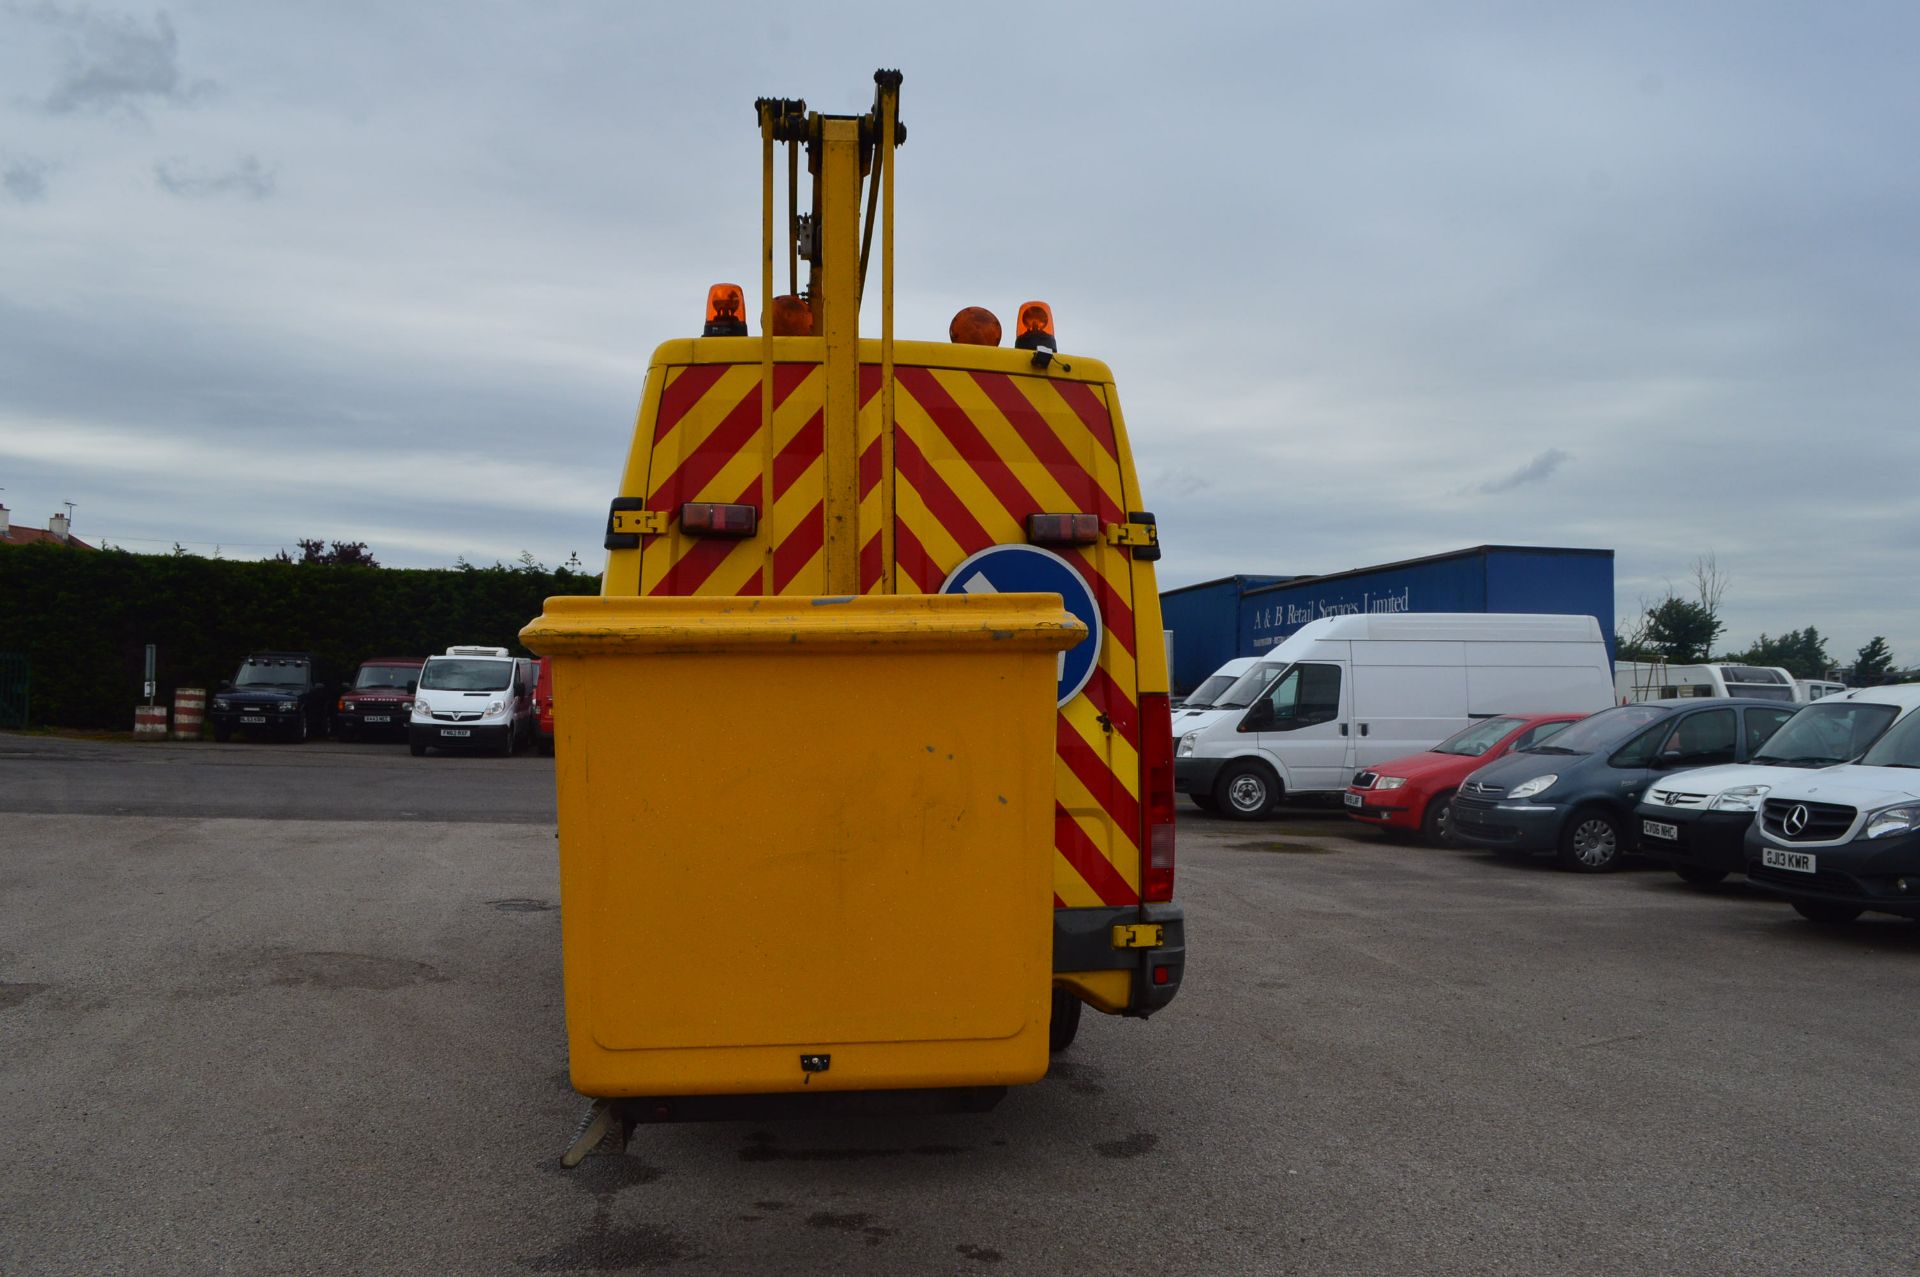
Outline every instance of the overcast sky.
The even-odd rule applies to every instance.
[[[304,536],[366,541],[391,566],[579,555],[591,567],[652,346],[696,329],[708,283],[756,278],[759,179],[755,95],[804,96],[817,110],[864,110],[877,65],[904,69],[897,321],[902,336],[939,337],[960,305],[1052,301],[1064,349],[1105,358],[1119,382],[1146,493],[1165,533],[1164,587],[1236,572],[1319,573],[1492,542],[1615,548],[1619,611],[1680,586],[1703,551],[1729,572],[1725,643],[1814,623],[1840,659],[1884,633],[1902,664],[1920,663],[1920,434],[1920,166],[1915,165],[1920,7],[1869,3],[1034,5],[915,6],[181,3],[164,8],[0,3],[0,499],[27,525],[75,501],[77,534],[135,548],[261,557]]]

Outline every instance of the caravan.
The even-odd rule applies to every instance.
[[[1742,697],[1790,702],[1811,699],[1798,694],[1792,674],[1784,668],[1733,664],[1685,664],[1621,661],[1616,665],[1614,680],[1617,703],[1623,704],[1693,697]]]
[[[1426,749],[1479,719],[1511,713],[1588,713],[1610,705],[1612,690],[1606,647],[1597,621],[1587,616],[1470,613],[1333,616],[1310,622],[1270,651],[1215,702],[1213,721],[1180,737],[1176,751],[1176,787],[1201,807],[1241,819],[1260,819],[1286,795],[1341,793],[1357,768]]]

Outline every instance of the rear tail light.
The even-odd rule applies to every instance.
[[[1026,540],[1031,544],[1056,545],[1095,544],[1101,539],[1101,525],[1098,515],[1083,513],[1037,513],[1026,516]]]
[[[1173,899],[1176,857],[1173,747],[1169,696],[1164,693],[1151,693],[1140,696],[1139,717],[1142,813],[1142,899],[1148,902],[1167,902]]]
[[[721,538],[750,538],[756,534],[759,508],[749,504],[713,503],[696,503],[683,504],[680,514],[680,524],[682,531],[690,535]]]

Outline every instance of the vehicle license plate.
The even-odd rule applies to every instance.
[[[1361,794],[1349,792],[1344,795],[1345,806],[1353,808],[1360,808],[1364,806],[1364,798]]]
[[[465,738],[471,736],[471,729],[441,729],[440,734],[444,737],[452,737]]]
[[[1780,869],[1811,874],[1816,872],[1816,858],[1813,854],[1784,851],[1772,848],[1763,848],[1762,862],[1764,867]]]
[[[387,723],[391,722],[391,715],[373,715],[369,714],[364,716],[364,721],[368,723]]]
[[[1678,829],[1676,825],[1646,820],[1643,824],[1643,834],[1648,837],[1672,841],[1678,841]]]
[[[241,715],[239,721],[243,723],[256,724],[264,724],[267,720],[264,715]]]

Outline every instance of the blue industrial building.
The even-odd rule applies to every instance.
[[[1166,591],[1161,595],[1163,624],[1173,635],[1173,686],[1177,695],[1190,690],[1226,661],[1238,656],[1257,656],[1311,620],[1341,614],[1417,612],[1475,612],[1570,614],[1595,616],[1611,648],[1614,616],[1613,550],[1485,545],[1464,550],[1321,576],[1233,576]]]

